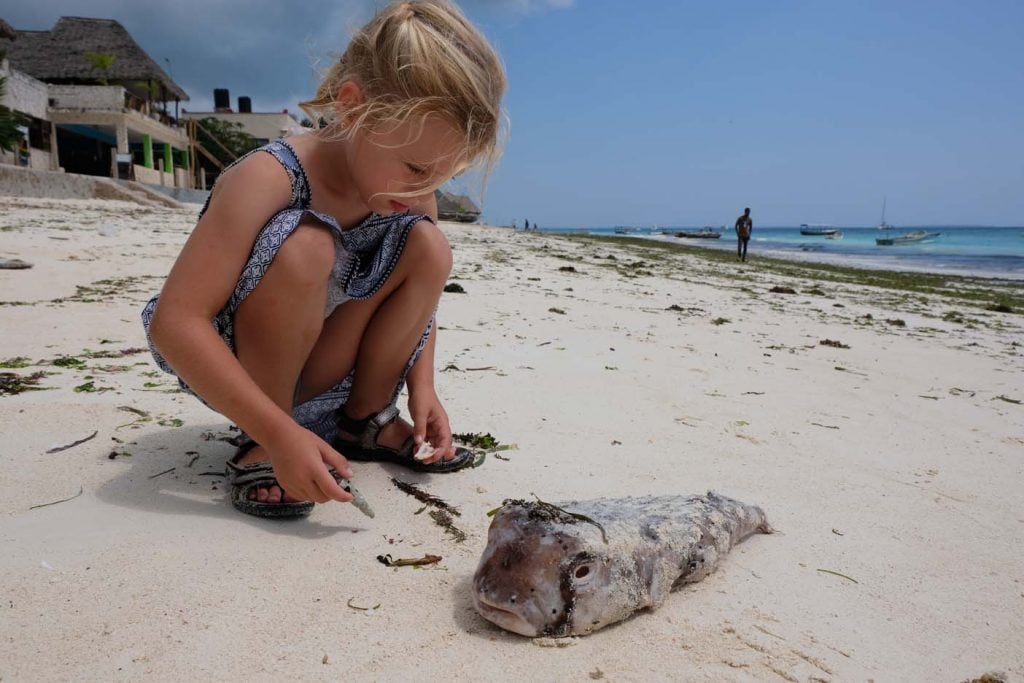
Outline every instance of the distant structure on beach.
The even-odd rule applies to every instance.
[[[6,91],[1,104],[26,116],[30,167],[42,170],[59,170],[90,175],[130,177],[146,183],[184,187],[193,186],[190,138],[178,119],[180,102],[189,100],[188,94],[139,46],[123,26],[115,20],[77,17],[61,17],[50,31],[0,30],[0,51],[7,56],[0,65],[0,76],[6,78]],[[17,161],[0,157],[0,162],[12,163]]]
[[[270,112],[253,112],[251,97],[241,96],[237,99],[237,112],[230,107],[230,95],[228,89],[219,88],[214,90],[214,112],[183,111],[181,118],[185,120],[211,118],[232,124],[239,124],[242,131],[252,136],[258,144],[262,145],[281,137],[299,134],[308,130],[287,110]]]
[[[454,194],[437,190],[435,194],[438,206],[438,215],[441,220],[445,220],[469,223],[478,221],[482,210],[467,196]]]

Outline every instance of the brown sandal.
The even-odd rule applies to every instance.
[[[377,443],[379,432],[387,425],[395,421],[400,413],[396,406],[390,405],[378,413],[358,420],[345,414],[343,405],[336,413],[338,429],[355,436],[356,440],[337,438],[331,444],[349,460],[390,462],[421,472],[446,473],[456,471],[471,465],[474,461],[474,453],[468,449],[456,447],[456,456],[450,460],[443,460],[430,464],[423,463],[415,459],[416,444],[411,435],[399,449],[388,448]]]
[[[256,488],[267,488],[280,485],[269,461],[241,465],[237,462],[256,446],[256,442],[250,440],[240,446],[233,457],[226,464],[226,474],[232,505],[241,512],[259,517],[283,519],[305,517],[311,513],[315,504],[309,501],[272,503],[249,499],[249,492]],[[341,478],[331,467],[330,472],[344,490],[353,496],[352,504],[366,516],[374,518],[374,512],[360,492],[348,480]]]

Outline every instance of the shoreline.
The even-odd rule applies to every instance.
[[[971,680],[989,671],[1024,678],[1024,503],[1020,495],[1024,433],[1024,321],[1020,289],[980,281],[759,261],[746,264],[644,240],[522,233],[441,222],[455,255],[451,277],[464,293],[444,293],[439,303],[435,382],[455,433],[490,434],[509,449],[489,454],[480,467],[446,475],[414,474],[392,465],[355,462],[353,482],[378,514],[371,521],[349,505],[318,505],[309,519],[287,524],[240,515],[224,497],[223,463],[233,452],[229,422],[186,394],[150,360],[138,312],[164,279],[199,212],[92,200],[34,200],[0,197],[0,257],[28,260],[31,270],[0,270],[0,362],[4,372],[37,382],[36,389],[0,395],[0,480],[7,484],[0,508],[2,599],[0,676],[5,680],[160,680],[292,677],[304,680],[462,679],[515,681],[531,670],[550,680],[684,681],[817,680]],[[750,538],[732,549],[713,574],[668,596],[662,607],[557,646],[505,632],[475,614],[471,580],[487,541],[488,513],[507,499],[537,497],[553,503],[602,497],[704,493],[709,490],[762,507],[780,533]],[[391,482],[392,478],[415,484],[459,509],[460,542]],[[387,568],[375,559],[386,553],[396,558],[443,557],[433,569]],[[1003,300],[1016,312],[986,310]]]
[[[731,251],[685,244],[627,236],[557,235],[575,240],[589,240],[610,245],[619,243],[648,251],[653,248],[695,257],[710,264],[722,265],[737,269],[736,277],[748,277],[752,271],[760,270],[780,276],[817,279],[838,284],[863,285],[910,292],[921,292],[954,299],[977,300],[992,306],[1009,306],[1014,313],[1024,311],[1024,281],[991,277],[884,269],[876,269],[787,258],[781,256],[749,254],[747,263],[739,263]]]
[[[944,253],[939,254],[910,251],[913,247],[888,247],[886,251],[830,251],[836,246],[823,240],[804,243],[799,246],[787,245],[783,246],[772,240],[756,237],[750,242],[748,260],[757,257],[796,261],[802,263],[819,263],[866,270],[879,270],[1004,280],[1024,285],[1024,254],[1009,254]],[[612,237],[616,239],[638,239],[715,252],[735,252],[735,238],[727,231],[718,240],[681,240],[668,235],[639,233],[631,235],[615,235],[611,233],[598,233],[581,230],[577,231],[541,230],[540,234],[560,235],[576,237]],[[1007,227],[997,229],[1021,233],[1024,228]],[[995,261],[994,265],[986,265],[984,261]]]

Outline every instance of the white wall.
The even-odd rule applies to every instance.
[[[121,111],[125,108],[124,93],[124,88],[120,86],[110,86],[54,85],[50,84],[49,89],[49,96],[53,101],[53,109],[78,109],[116,111]]]
[[[9,66],[9,62],[5,59],[0,67],[0,74],[7,78],[4,97],[0,99],[0,103],[12,109],[40,119],[47,119],[48,93],[47,84]]]

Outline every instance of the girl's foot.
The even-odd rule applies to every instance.
[[[293,503],[302,501],[289,495],[279,486],[275,486],[255,488],[249,492],[248,499],[263,503]],[[238,461],[238,465],[244,465],[261,462],[269,462],[269,456],[262,446],[256,445]]]
[[[341,409],[336,413],[338,430],[332,446],[350,461],[390,462],[417,471],[439,473],[453,472],[474,464],[474,453],[469,449],[457,448],[453,458],[429,462],[416,460],[412,425],[400,418],[397,408],[392,405],[379,412],[363,418],[352,418]]]
[[[379,431],[376,441],[379,446],[396,450],[400,449],[413,434],[413,426],[401,417],[387,424]],[[359,441],[357,436],[338,427],[335,444],[339,441]],[[344,456],[344,446],[338,451]]]

